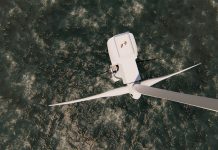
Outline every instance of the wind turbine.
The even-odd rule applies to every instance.
[[[198,96],[185,94],[166,90],[150,87],[157,83],[179,74],[195,67],[201,64],[201,63],[192,66],[180,71],[164,76],[146,80],[142,81],[137,67],[136,60],[138,53],[136,44],[135,39],[132,33],[127,32],[120,34],[114,36],[108,40],[107,45],[110,58],[112,65],[111,64],[110,69],[112,76],[112,80],[115,82],[122,80],[125,86],[119,88],[113,89],[104,93],[85,98],[70,101],[61,103],[52,104],[48,106],[54,106],[70,104],[86,101],[92,100],[100,98],[118,96],[126,94],[130,94],[133,99],[139,99],[143,95],[164,99],[176,102],[198,107],[218,112],[218,99],[214,99],[205,97]]]

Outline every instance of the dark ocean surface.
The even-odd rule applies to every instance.
[[[110,63],[106,43],[109,38],[117,34],[128,31],[134,34],[139,52],[139,59],[159,58],[157,60],[138,64],[142,78],[145,79],[168,74],[201,62],[201,66],[185,73],[159,83],[155,87],[186,93],[218,98],[218,0],[98,0],[0,0],[0,149],[19,150],[32,149],[42,150],[53,149],[62,150],[79,149],[83,150],[90,149],[132,149],[136,150],[149,149],[162,149],[166,150],[173,149],[196,149],[200,150],[207,149],[214,150],[218,148],[218,113],[168,101],[143,96],[138,100],[134,100],[128,95],[118,97],[95,100],[72,105],[51,108],[46,105],[54,103],[67,101],[88,96],[122,86],[122,82],[116,83],[111,82],[109,74],[101,74],[108,70]]]

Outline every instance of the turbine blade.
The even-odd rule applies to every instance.
[[[151,86],[159,82],[169,78],[173,76],[181,73],[193,68],[201,64],[200,62],[199,64],[197,64],[195,65],[180,71],[179,71],[175,73],[170,74],[165,76],[155,78],[146,80],[141,82],[141,85]]]
[[[51,106],[63,105],[75,103],[86,101],[87,101],[100,98],[107,97],[117,96],[129,93],[129,89],[126,85],[125,87],[123,87],[111,90],[97,95],[91,96],[89,97],[76,100],[74,100],[66,102],[54,104],[48,105]]]
[[[134,89],[138,92],[144,95],[150,96],[153,97],[160,98],[172,101],[189,105],[199,107],[201,108],[210,110],[218,112],[218,99],[216,99],[204,97],[192,95],[180,93],[175,92],[161,89],[150,87],[138,84],[136,84],[135,86],[134,84]]]

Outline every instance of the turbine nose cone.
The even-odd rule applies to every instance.
[[[138,99],[141,97],[141,93],[137,92],[134,88],[134,84],[128,84],[129,90],[129,92],[132,98],[137,100]]]
[[[130,93],[132,98],[138,100],[141,96],[141,94],[137,92],[133,92],[131,93]]]

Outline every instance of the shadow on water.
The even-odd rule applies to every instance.
[[[218,71],[217,67],[218,61],[218,45],[217,2],[207,0],[172,0],[161,1],[157,0],[119,1],[96,0],[86,1],[53,0],[37,1],[19,1],[15,0],[7,1],[0,0],[0,103],[0,147],[4,149],[119,149],[141,149],[145,148],[170,149],[187,149],[209,148],[213,149],[217,147],[217,140],[218,130],[216,125],[218,121],[215,113],[179,104],[163,101],[148,97],[143,97],[138,101],[133,101],[129,96],[125,96],[67,106],[51,108],[46,106],[52,103],[66,101],[99,93],[123,84],[120,83],[112,84],[107,77],[97,75],[108,68],[110,62],[107,52],[106,42],[108,38],[116,34],[127,31],[132,32],[135,36],[139,51],[139,57],[143,59],[158,57],[162,60],[139,65],[142,78],[149,78],[167,74],[200,62],[204,63],[201,67],[185,74],[160,83],[156,86],[176,91],[181,91],[192,94],[196,93],[212,97],[217,97]]]

